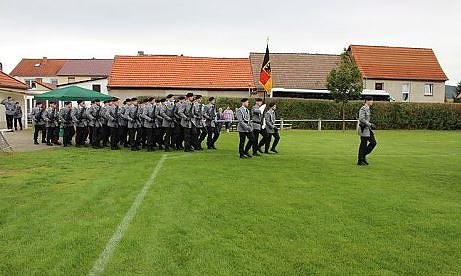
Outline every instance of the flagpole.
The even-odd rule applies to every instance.
[[[264,90],[263,101],[264,105],[266,102],[266,97],[267,91]],[[268,47],[269,40],[269,36],[267,36],[266,43],[266,47]]]

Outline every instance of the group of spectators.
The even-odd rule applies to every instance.
[[[2,100],[1,104],[5,106],[5,113],[7,125],[7,129],[13,131],[13,126],[15,131],[17,131],[19,126],[20,131],[21,130],[23,129],[22,120],[23,112],[22,114],[22,109],[19,102],[17,102],[13,101],[11,97],[7,97],[9,98]]]

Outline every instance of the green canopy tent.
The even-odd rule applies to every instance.
[[[113,97],[94,91],[76,86],[70,86],[63,88],[57,89],[38,95],[34,96],[34,100],[45,100],[68,101],[75,101],[80,100],[89,101],[97,99],[104,100],[109,100]]]

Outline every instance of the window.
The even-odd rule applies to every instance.
[[[402,84],[402,101],[404,102],[408,102],[409,100],[410,85],[408,83],[406,84]]]
[[[433,96],[433,84],[425,84],[425,88],[424,95],[427,96]]]
[[[35,81],[34,83],[34,79],[25,79],[24,82],[29,86],[27,87],[34,88],[36,87]]]
[[[71,83],[75,82],[75,77],[68,77],[68,83]]]
[[[92,90],[93,90],[97,92],[101,92],[101,85],[99,84],[93,84],[92,86]]]
[[[58,80],[56,79],[51,79],[51,84],[56,85],[58,84]]]
[[[384,83],[375,83],[375,90],[384,90]]]

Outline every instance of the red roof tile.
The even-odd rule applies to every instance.
[[[103,76],[109,76],[113,63],[113,59],[72,59],[67,61],[57,73],[58,76],[96,76],[94,77]]]
[[[51,83],[47,83],[39,80],[35,80],[34,82],[42,86],[51,90],[53,90],[57,88],[57,85]]]
[[[0,88],[8,88],[25,90],[29,87],[24,83],[18,80],[17,80],[3,72],[0,71]]]
[[[57,73],[67,61],[67,59],[50,59],[46,58],[38,59],[28,59],[24,58],[19,62],[10,74],[11,76],[30,77],[49,77],[56,76]]]
[[[246,90],[254,87],[254,85],[249,58],[215,58],[203,57],[169,56],[153,55],[151,56],[116,56],[109,79],[108,87],[113,88],[162,88],[185,89],[213,89]]]
[[[432,49],[376,46],[351,45],[349,49],[364,78],[411,80],[440,81],[446,81],[447,77],[443,71]]]
[[[327,81],[327,77],[331,70],[336,66],[340,59],[338,55],[318,54],[296,53],[271,53],[270,56],[273,84],[273,88],[300,89],[326,89]],[[263,60],[264,53],[250,53],[250,58],[254,75],[254,81],[257,85],[258,91],[264,91],[263,87],[259,84],[259,74]]]

